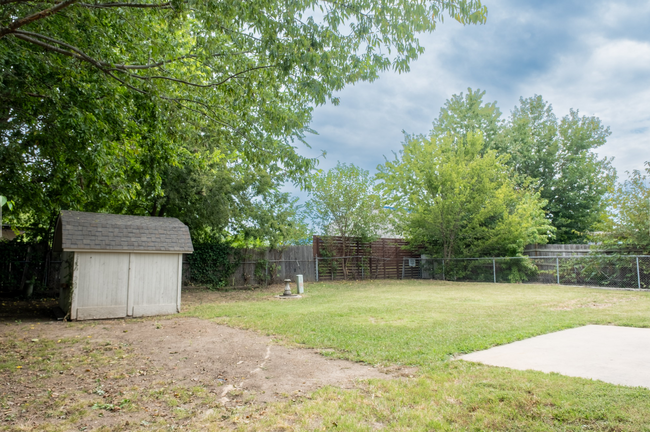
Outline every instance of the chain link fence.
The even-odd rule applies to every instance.
[[[587,256],[482,258],[435,259],[431,258],[405,258],[402,263],[401,274],[402,279],[431,279],[476,282],[511,283],[530,283],[576,285],[619,288],[650,289],[650,256],[620,255],[589,255]]]

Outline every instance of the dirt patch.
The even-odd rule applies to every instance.
[[[328,358],[311,349],[288,348],[274,343],[272,338],[194,318],[172,318],[156,320],[118,320],[72,323],[53,322],[33,323],[6,323],[0,326],[0,429],[19,430],[47,430],[55,426],[60,429],[92,430],[101,426],[115,431],[153,425],[187,425],[194,419],[208,416],[226,421],[233,410],[247,406],[259,411],[268,402],[305,397],[318,388],[329,385],[345,388],[355,387],[358,380],[373,378],[394,378],[415,373],[413,369],[379,370],[367,365]]]

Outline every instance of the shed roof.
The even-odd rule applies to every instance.
[[[188,227],[175,218],[136,216],[70,211],[62,211],[57,224],[54,246],[54,250],[74,251],[91,250],[124,251],[179,252],[187,253],[192,252],[193,248]]]

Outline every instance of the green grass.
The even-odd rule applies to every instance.
[[[314,284],[308,286],[306,298],[289,301],[266,301],[262,296],[243,302],[202,304],[192,308],[186,314],[281,336],[285,341],[317,348],[330,348],[328,355],[382,365],[401,364],[418,366],[421,373],[414,379],[388,381],[374,380],[355,390],[323,389],[306,400],[272,406],[259,419],[241,426],[241,430],[333,430],[360,431],[383,430],[549,430],[650,431],[650,390],[618,386],[590,380],[530,371],[518,371],[450,360],[453,356],[558,330],[589,324],[604,324],[650,327],[650,293],[536,285],[462,284],[421,281]]]
[[[479,350],[563,329],[590,324],[610,324],[650,328],[650,293],[533,285],[475,284],[440,283],[425,281],[378,281],[359,283],[315,284],[308,287],[308,297],[298,300],[203,304],[193,308],[187,314],[245,328],[251,328],[283,336],[289,341],[318,348],[335,348],[334,356],[376,364],[404,364],[428,367],[455,355]]]

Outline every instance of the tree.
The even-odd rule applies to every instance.
[[[478,133],[482,134],[485,149],[492,148],[495,140],[501,132],[501,112],[495,102],[485,104],[482,99],[486,92],[479,89],[475,91],[468,87],[467,94],[454,95],[446,101],[444,106],[441,110],[438,118],[434,122],[430,135],[439,137],[450,135],[466,141],[469,133]]]
[[[195,199],[179,200],[171,196],[186,196],[193,189],[216,194],[208,207],[228,212],[238,204],[238,191],[275,190],[286,180],[301,186],[318,161],[297,155],[294,144],[305,139],[314,105],[337,100],[334,93],[350,83],[377,79],[379,72],[392,68],[403,73],[422,51],[415,34],[434,29],[445,13],[464,23],[484,22],[486,10],[477,0],[450,0],[425,2],[352,0],[343,4],[326,1],[261,1],[253,2],[197,0],[107,2],[9,0],[0,2],[0,160],[0,189],[15,198],[17,212],[9,212],[13,221],[40,226],[51,234],[54,220],[60,209],[123,212],[161,216],[179,213],[187,222],[206,215]],[[181,172],[189,179],[185,185],[167,178]],[[216,181],[207,179],[218,169]],[[217,189],[225,196],[219,201]]]
[[[408,136],[399,155],[378,167],[380,184],[386,199],[401,211],[399,228],[412,245],[425,248],[431,256],[447,259],[455,257],[516,256],[521,255],[525,245],[532,243],[546,243],[554,230],[545,218],[543,210],[544,201],[534,192],[526,188],[517,188],[512,179],[512,171],[506,164],[508,156],[498,156],[494,150],[484,151],[484,142],[480,133],[469,132],[461,138],[450,134],[441,137],[433,136],[429,138]]]
[[[520,106],[515,108],[495,146],[500,153],[510,155],[509,163],[521,177],[521,183],[533,179],[541,197],[548,202],[545,207],[548,217],[557,231],[553,243],[570,243],[583,242],[600,218],[606,206],[605,195],[615,180],[616,174],[610,159],[598,157],[594,150],[605,144],[610,132],[597,117],[580,116],[578,111],[572,110],[558,122],[551,107],[540,95],[526,99],[520,99]]]
[[[602,243],[600,247],[607,250],[614,250],[627,253],[631,252],[644,255],[650,254],[650,162],[646,161],[645,176],[639,169],[628,174],[628,179],[616,187],[611,195],[609,200],[611,212],[610,218],[601,227],[602,231],[596,235],[595,239]]]
[[[584,242],[605,209],[605,195],[615,179],[615,171],[612,167],[610,159],[598,157],[594,150],[603,145],[610,133],[596,117],[580,117],[578,111],[570,110],[570,114],[559,120],[553,113],[552,107],[539,96],[520,99],[520,106],[515,108],[507,121],[501,121],[501,114],[495,102],[486,103],[482,100],[486,92],[469,88],[467,94],[453,95],[445,104],[430,133],[433,136],[440,137],[450,134],[460,140],[466,140],[467,135],[472,132],[482,134],[484,141],[483,153],[492,148],[502,155],[510,155],[507,164],[515,169],[519,185],[531,184],[547,203],[544,209],[548,218],[556,229],[556,235],[552,242],[561,243]]]
[[[326,172],[315,176],[311,192],[311,197],[306,204],[305,208],[317,229],[324,235],[342,237],[342,250],[343,256],[348,256],[349,238],[354,237],[366,242],[376,239],[386,226],[386,215],[380,197],[375,191],[374,179],[367,171],[353,165],[338,163],[336,167]],[[344,275],[347,279],[346,259],[344,259]]]

